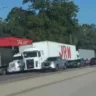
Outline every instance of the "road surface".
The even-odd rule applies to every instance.
[[[36,71],[38,72],[34,71],[28,71],[30,72],[25,72],[12,74],[6,75],[0,75],[0,85],[2,83],[6,83],[14,81],[13,82],[15,81],[24,79],[29,78],[35,78],[35,77],[48,75],[58,73],[56,72],[47,71],[45,72]],[[71,68],[73,69],[61,70],[57,72],[68,71],[72,71],[80,69],[81,68]],[[83,67],[86,68],[88,67]]]
[[[62,81],[59,82],[54,84],[54,83],[50,85],[43,86],[39,88],[32,90],[30,90],[26,92],[24,92],[18,95],[19,94],[13,96],[96,96],[96,72],[93,72],[91,73],[77,77]]]

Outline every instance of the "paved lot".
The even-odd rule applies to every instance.
[[[0,75],[0,85],[2,83],[6,83],[19,80],[29,78],[33,78],[41,76],[50,75],[51,74],[55,74],[59,72],[55,72],[48,71],[44,72],[36,71],[38,72],[34,71],[29,71],[31,72],[18,73],[7,75]],[[60,72],[65,71],[65,72],[68,71],[78,70],[78,68],[74,68],[72,69],[62,70],[58,71]],[[86,68],[86,67],[85,66],[85,68]]]
[[[86,75],[84,75],[74,78],[64,81],[49,85],[41,87],[42,88],[38,88],[34,90],[29,90],[31,91],[25,92],[24,93],[17,95],[13,95],[16,96],[96,96],[96,72],[91,73]]]
[[[96,67],[88,67],[90,68],[86,68],[78,69],[70,71],[62,72],[58,72],[55,74],[48,75],[42,76],[35,78],[31,78],[17,81],[3,84],[0,84],[0,94],[3,96],[35,96],[33,95],[38,96],[51,96],[49,95],[54,96],[59,96],[58,93],[62,93],[61,94],[60,96],[64,96],[65,93],[65,96],[69,96],[71,95],[67,95],[66,91],[67,92],[70,93],[72,89],[73,90],[72,93],[73,91],[76,95],[76,91],[78,93],[76,89],[82,88],[80,89],[82,89],[85,83],[85,87],[86,86],[92,82],[92,81],[95,82],[96,78],[94,78],[92,77],[94,77],[96,74]],[[55,95],[53,94],[56,93]],[[92,80],[91,78],[93,78]],[[75,94],[74,96],[76,96]],[[69,89],[69,92],[68,91]]]

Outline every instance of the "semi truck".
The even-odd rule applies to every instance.
[[[24,70],[24,65],[23,58],[21,53],[18,53],[13,55],[13,59],[10,63],[9,61],[9,67],[8,65],[7,71],[8,73],[19,72]]]
[[[24,63],[25,65],[24,70],[29,70],[36,69],[34,70],[38,69],[36,70],[42,69],[42,63],[49,57],[54,57],[59,56],[63,59],[69,60],[73,60],[79,58],[79,56],[77,55],[80,55],[76,53],[79,53],[76,51],[76,47],[73,45],[71,45],[60,43],[48,41],[43,41],[41,42],[36,42],[31,45],[21,46],[19,48],[19,52],[22,54]]]

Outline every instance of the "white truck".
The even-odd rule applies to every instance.
[[[7,69],[7,71],[8,73],[19,72],[24,70],[24,65],[23,58],[21,53],[18,53],[13,56],[13,61],[9,63],[9,65]]]
[[[41,41],[43,42],[38,42],[31,44],[33,45],[20,46],[19,48],[19,52],[23,55],[23,59],[25,64],[24,70],[28,70],[37,69],[37,70],[42,69],[42,63],[49,57],[54,57],[59,56],[63,58],[61,59],[72,60],[77,59],[78,57],[77,50],[76,52],[76,47],[73,45],[64,44],[55,42],[47,41]]]

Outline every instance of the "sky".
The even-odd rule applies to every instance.
[[[92,23],[96,24],[96,0],[73,0],[76,5],[78,5],[79,9],[78,17],[79,21],[81,24],[85,23],[92,24]]]
[[[13,7],[21,7],[22,5],[23,8],[27,8],[27,5],[25,5],[21,2],[24,0],[0,0],[0,17],[5,18],[6,18],[8,14],[11,10]]]
[[[83,23],[92,24],[92,23],[96,24],[96,0],[73,0],[76,5],[78,5],[79,9],[79,11],[77,15],[77,17],[79,21],[80,24],[85,24]],[[13,7],[21,7],[22,5],[23,8],[27,8],[27,5],[23,5],[22,2],[22,0],[0,0],[0,17],[4,18],[3,19],[7,17],[8,14]]]

